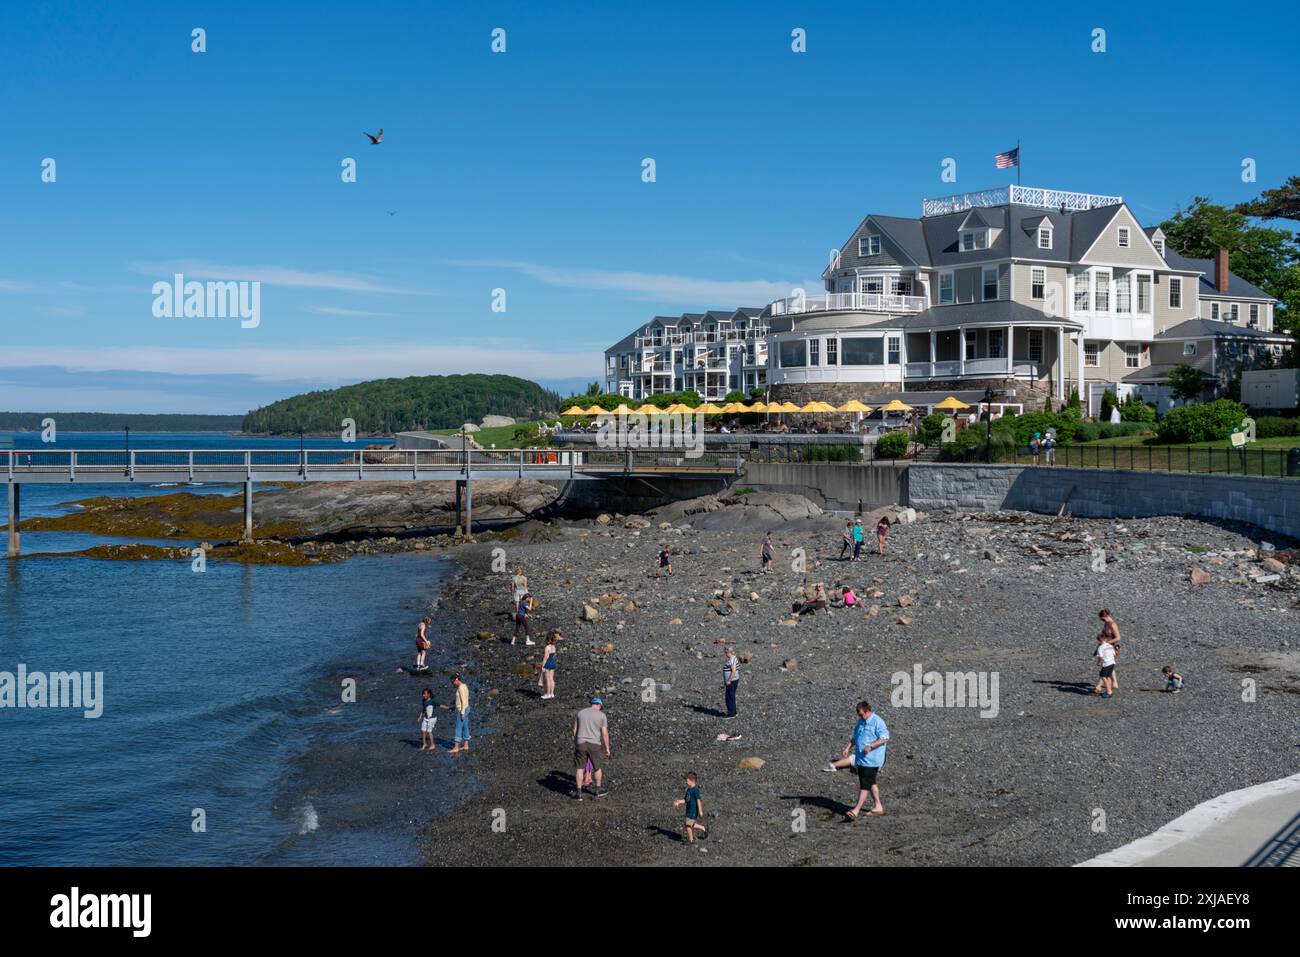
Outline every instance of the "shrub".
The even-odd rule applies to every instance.
[[[1102,421],[1110,421],[1112,410],[1119,404],[1117,397],[1113,391],[1106,389],[1103,394],[1100,409],[1100,417]]]
[[[861,461],[862,451],[860,446],[842,445],[808,445],[803,447],[801,451],[801,459],[805,462],[824,462]]]
[[[888,458],[898,458],[903,457],[907,454],[910,443],[910,436],[905,432],[892,432],[880,437],[876,444],[876,452],[878,456]]]
[[[1176,399],[1187,401],[1197,399],[1205,390],[1206,385],[1205,380],[1200,371],[1188,365],[1180,364],[1171,369],[1166,376],[1166,382],[1171,388]]]
[[[1005,416],[998,421],[995,426],[1005,422],[1013,431],[1015,443],[1021,446],[1027,445],[1034,433],[1046,434],[1049,429],[1055,429],[1058,444],[1067,444],[1071,441],[1080,425],[1079,419],[1068,413],[1032,412],[1024,415],[1011,417]]]
[[[1088,422],[1080,424],[1074,436],[1074,441],[1083,443],[1122,436],[1134,435],[1149,431],[1148,423],[1141,422],[1122,422],[1118,423],[1102,422]]]
[[[1209,403],[1177,407],[1169,412],[1156,425],[1156,432],[1161,442],[1170,443],[1191,443],[1226,439],[1233,428],[1239,427],[1246,414],[1244,407],[1232,400],[1220,399]]]
[[[1132,396],[1121,405],[1121,419],[1125,422],[1154,423],[1156,419],[1156,411],[1154,406],[1148,404],[1139,396]]]
[[[1277,416],[1261,416],[1256,419],[1256,437],[1261,439],[1266,438],[1284,437],[1300,435],[1300,419]]]
[[[940,447],[939,458],[945,461],[968,461],[983,460],[985,454],[986,434],[985,425],[982,423],[959,431],[955,441]],[[1012,425],[1014,418],[1003,417],[992,424],[991,434],[992,456],[995,462],[1011,458],[1017,447],[1016,433]]]
[[[917,436],[917,440],[927,446],[939,443],[942,437],[944,424],[949,418],[941,413],[933,413],[922,418],[920,429]]]

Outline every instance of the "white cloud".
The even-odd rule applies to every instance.
[[[175,375],[246,375],[263,382],[332,379],[354,381],[376,378],[478,372],[513,374],[525,378],[600,377],[604,359],[600,351],[548,352],[536,349],[473,345],[396,342],[392,343],[346,344],[324,347],[205,349],[162,347],[63,347],[52,346],[8,347],[0,355],[0,367],[60,366],[75,371],[97,372],[114,371],[168,373]]]
[[[678,303],[689,303],[700,309],[766,305],[771,300],[787,296],[794,287],[793,283],[762,280],[727,281],[666,274],[555,267],[509,260],[466,260],[451,263],[460,266],[505,269],[522,273],[543,283],[564,288],[622,292],[639,297]],[[815,283],[812,288],[819,288],[821,283]]]
[[[165,262],[137,262],[130,265],[133,271],[167,281],[176,273],[184,274],[188,277],[232,281],[255,281],[274,286],[320,289],[350,292],[419,295],[421,291],[388,286],[375,278],[357,274],[330,272],[310,272],[281,266],[235,266],[196,260],[178,260]]]
[[[308,310],[315,313],[347,317],[387,317],[392,315],[391,313],[375,312],[364,310],[355,310],[335,307],[317,306],[309,306]]]

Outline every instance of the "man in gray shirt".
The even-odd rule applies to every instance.
[[[603,757],[610,757],[610,742],[607,717],[603,711],[603,699],[598,696],[591,698],[591,705],[577,713],[572,732],[576,773],[575,798],[581,801],[587,762],[591,764],[593,770],[594,794],[598,797],[607,793],[602,784]]]

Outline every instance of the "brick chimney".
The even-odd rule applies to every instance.
[[[1215,263],[1215,288],[1222,293],[1227,293],[1229,286],[1229,253],[1227,249],[1220,247],[1217,253]]]

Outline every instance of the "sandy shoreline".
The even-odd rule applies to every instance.
[[[474,864],[1074,864],[1144,835],[1214,794],[1295,773],[1295,720],[1300,713],[1299,579],[1292,566],[1279,584],[1245,583],[1259,543],[1237,531],[1179,518],[1121,522],[1018,515],[940,516],[893,528],[890,555],[853,564],[835,562],[841,522],[824,515],[776,524],[776,573],[757,576],[757,548],[770,513],[730,522],[676,510],[672,529],[623,527],[623,522],[532,525],[528,535],[454,549],[465,574],[449,585],[437,624],[467,671],[474,693],[475,745],[465,764],[478,780],[480,792],[426,830],[426,858],[441,863],[450,849]],[[854,701],[866,696],[889,725],[894,739],[881,783],[888,816],[846,826],[840,816],[857,795],[850,774],[819,771],[851,733]],[[537,625],[562,631],[556,701],[541,701],[530,670],[542,647],[510,646],[506,575],[492,571],[493,548],[502,548],[509,570],[522,564],[541,603]],[[999,713],[983,718],[973,708],[910,708],[891,705],[891,674],[923,670],[998,672]],[[606,797],[573,802],[569,732],[574,712],[597,690],[606,694],[613,744]],[[810,581],[849,582],[878,613],[833,611],[786,624],[793,592],[804,580],[788,566],[792,547],[807,548]],[[1083,693],[1095,679],[1092,638],[1101,606],[1111,607],[1125,631],[1119,696],[1105,701]],[[714,833],[694,849],[679,842],[675,799],[686,770],[698,771]],[[725,639],[753,657],[742,669],[739,719],[721,721],[721,644]],[[672,544],[677,577],[654,582],[652,563],[659,539]],[[1188,676],[1188,692],[1160,695],[1158,669],[1167,662]],[[595,623],[578,623],[583,605],[613,592]],[[709,598],[729,587],[736,603],[710,615]],[[1212,572],[1209,585],[1189,584],[1193,564]],[[1091,572],[1092,548],[1106,548],[1105,572]],[[1256,700],[1242,701],[1242,679],[1256,682]],[[748,755],[765,759],[760,771],[736,767]],[[722,730],[744,736],[740,742],[715,742]],[[651,681],[656,700],[641,700]]]

